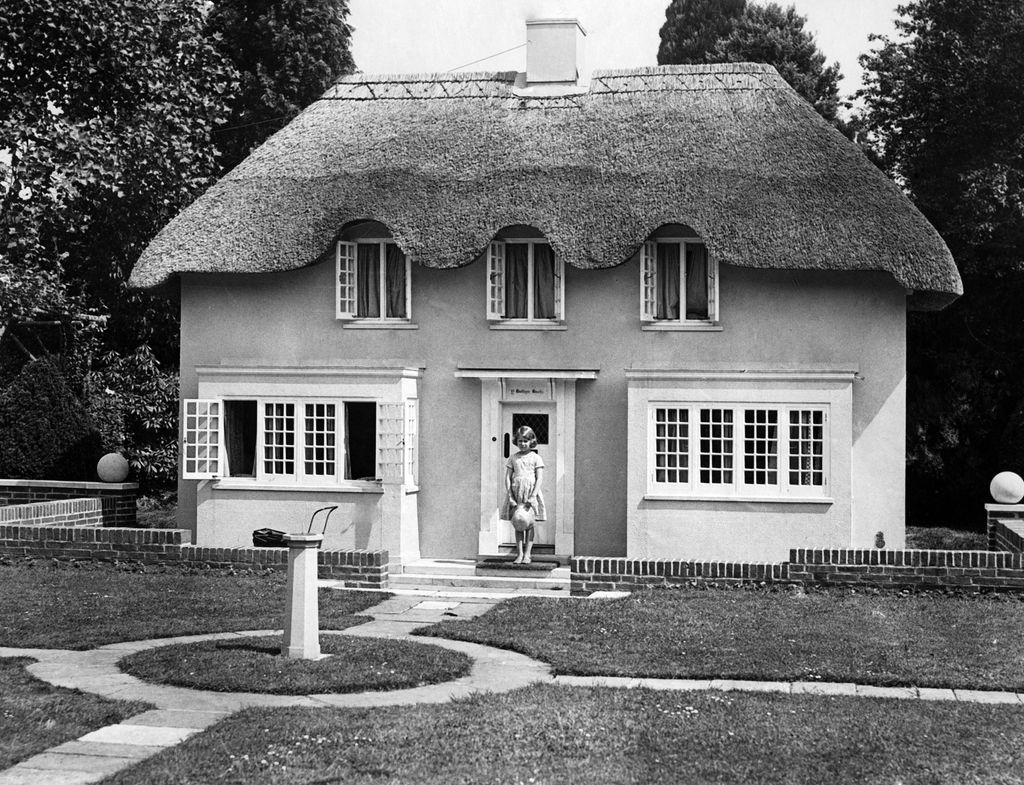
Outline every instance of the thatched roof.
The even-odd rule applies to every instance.
[[[476,259],[499,230],[514,223],[536,226],[566,262],[582,268],[615,266],[631,256],[646,237],[663,224],[685,224],[697,230],[719,262],[749,267],[888,271],[927,306],[943,305],[963,290],[955,265],[939,235],[894,184],[796,94],[770,66],[749,64],[662,67],[596,72],[587,93],[558,97],[517,96],[514,73],[347,76],[172,221],[143,253],[130,278],[134,286],[156,287],[178,272],[276,272],[310,265],[324,256],[343,227],[354,221],[377,220],[389,226],[398,244],[421,265],[459,267]]]

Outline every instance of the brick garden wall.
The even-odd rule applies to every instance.
[[[103,522],[102,500],[98,499],[70,499],[59,501],[41,502],[25,504],[0,506],[0,524],[83,526],[101,526]]]
[[[102,522],[103,526],[130,527],[136,526],[136,500],[138,489],[138,483],[112,483],[0,479],[0,511],[5,506],[74,499],[93,498],[99,499],[102,504]]]
[[[997,548],[989,551],[813,549],[792,549],[789,562],[760,563],[701,562],[578,557],[571,560],[571,591],[575,596],[603,590],[633,591],[699,582],[733,583],[801,583],[890,587],[952,587],[1016,591],[1024,590],[1024,505],[1015,505],[1019,517],[1007,516],[1002,509],[997,517],[989,516],[989,542]]]
[[[190,544],[191,533],[187,530],[120,528],[91,525],[60,525],[0,523],[0,555],[17,558],[27,557],[103,561],[137,562],[147,565],[185,565],[218,568],[287,570],[287,549],[227,548],[196,547]],[[347,587],[381,589],[387,586],[389,558],[387,551],[318,551],[319,573],[320,578],[339,580]],[[24,505],[22,509],[44,505]]]

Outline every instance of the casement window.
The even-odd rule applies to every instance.
[[[492,242],[488,249],[487,302],[489,320],[496,321],[516,320],[524,322],[556,322],[564,319],[564,266],[562,260],[556,258],[550,246],[543,240],[505,240]]]
[[[298,485],[328,485],[350,480],[374,480],[380,477],[377,446],[378,404],[373,401],[303,399],[257,398],[249,399],[186,400],[183,433],[183,477],[187,479],[248,478],[262,482]]]
[[[369,320],[385,322],[408,322],[411,318],[411,261],[391,239],[361,239],[356,242],[339,241],[336,248],[337,318],[351,320]]]
[[[798,404],[776,405],[772,404],[652,403],[649,410],[648,469],[648,486],[651,493],[683,496],[828,497],[828,406]]]
[[[640,273],[641,318],[644,322],[668,324],[712,324],[718,321],[718,287],[717,262],[708,258],[706,246],[700,241],[695,239],[658,238],[644,243],[641,253]]]

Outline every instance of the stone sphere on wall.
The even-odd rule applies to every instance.
[[[101,481],[111,483],[117,483],[124,482],[128,475],[129,469],[129,465],[126,459],[121,455],[117,453],[108,453],[99,460],[97,466],[97,473]]]
[[[999,504],[1017,504],[1024,496],[1024,478],[1013,472],[1005,471],[996,475],[990,483],[990,492],[993,499]]]

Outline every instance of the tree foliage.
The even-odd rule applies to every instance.
[[[0,236],[4,237],[0,271],[16,285],[4,287],[11,314],[58,314],[64,307],[110,316],[111,339],[137,343],[155,340],[172,357],[176,331],[173,314],[165,303],[127,289],[125,282],[135,259],[157,231],[209,183],[217,168],[211,132],[226,117],[225,96],[232,86],[233,71],[202,33],[203,17],[194,0],[29,0],[0,5],[0,145],[5,161],[0,199]],[[43,298],[29,294],[34,280],[48,292]]]
[[[316,99],[340,76],[353,70],[354,64],[349,49],[351,30],[346,21],[348,13],[346,0],[216,0],[208,19],[207,32],[218,41],[220,50],[240,73],[240,84],[231,101],[231,117],[227,128],[216,135],[225,168],[231,168],[241,161],[250,150],[282,127],[305,107]]]
[[[908,501],[911,520],[957,523],[976,517],[992,475],[1005,468],[1024,473],[1020,452],[1000,440],[1019,431],[1012,412],[1024,410],[1024,321],[1020,317],[1024,291],[1024,7],[1018,0],[917,0],[899,8],[898,38],[877,38],[878,49],[860,59],[866,71],[863,120],[886,169],[900,182],[947,242],[964,278],[965,296],[942,312],[911,314],[908,327]]]
[[[783,78],[827,120],[836,123],[839,102],[838,85],[841,76],[838,64],[826,65],[825,55],[819,50],[812,34],[805,29],[807,19],[792,6],[785,9],[776,3],[757,4],[739,0],[672,0],[666,12],[666,21],[661,30],[661,44],[658,55],[659,64],[743,62],[767,63],[775,67]]]

